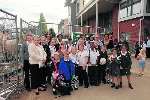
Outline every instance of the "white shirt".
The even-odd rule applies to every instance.
[[[94,50],[90,50],[90,61],[92,65],[96,65],[97,57],[99,56],[99,52],[95,50],[93,51]]]
[[[47,55],[45,51],[44,50],[43,46],[42,45],[38,46],[38,47],[40,54],[39,54],[41,58],[41,61],[39,63],[39,67],[43,66],[44,65],[43,60],[47,61],[46,60],[46,57]]]
[[[30,44],[29,44],[28,48],[29,56],[29,60],[30,64],[39,64],[40,63],[44,60],[46,60],[46,56],[47,56],[45,51],[44,50],[43,46],[36,46],[36,45],[32,43]]]
[[[55,52],[56,52],[56,50],[55,46],[51,46],[50,44],[49,49],[50,47],[51,57],[53,57]]]
[[[75,55],[71,53],[70,55],[69,53],[69,57],[73,63],[78,64],[79,64],[77,56],[77,54],[75,54]]]
[[[79,65],[80,66],[86,67],[88,59],[89,54],[88,51],[84,50],[83,51],[79,51],[77,54]]]
[[[147,47],[149,47],[150,49],[150,40],[148,40],[147,43]]]
[[[142,47],[145,51],[146,49],[146,45],[147,44],[143,43]]]

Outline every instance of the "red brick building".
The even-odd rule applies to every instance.
[[[85,32],[84,30],[86,30],[86,32],[93,33],[97,33],[97,32],[101,34],[108,33],[113,33],[113,37],[115,40],[115,38],[119,40],[121,39],[125,40],[125,39],[129,41],[131,44],[135,44],[135,42],[144,40],[144,39],[150,35],[150,0],[72,0],[74,1],[71,3],[76,3],[76,15],[77,23],[75,23],[83,27],[83,33]],[[87,28],[89,29],[84,29],[85,26],[91,26]]]

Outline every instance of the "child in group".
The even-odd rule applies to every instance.
[[[105,84],[106,84],[106,69],[108,57],[107,51],[105,46],[102,46],[100,51],[99,54],[97,61],[98,69],[98,77],[97,75],[98,80],[98,84],[101,84],[101,82]]]
[[[138,75],[140,76],[144,75],[145,61],[146,57],[145,50],[143,49],[141,49],[140,52],[137,57],[139,65],[139,74]]]
[[[112,53],[109,58],[110,62],[110,68],[112,79],[112,86],[110,87],[114,88],[115,86],[115,89],[119,89],[119,84],[120,80],[119,82],[120,78],[119,80],[120,72],[119,59],[118,58],[116,49],[114,49],[113,48]]]
[[[59,88],[57,79],[59,74],[58,69],[58,68],[60,61],[60,57],[58,52],[54,52],[52,60],[54,66],[52,75],[51,82],[53,89],[53,93],[54,95],[58,95],[58,91],[59,93],[58,88]]]
[[[122,76],[126,76],[128,81],[128,86],[130,89],[134,89],[133,88],[131,84],[131,79],[130,81],[131,74],[130,70],[131,70],[132,61],[130,56],[131,56],[129,52],[128,50],[127,52],[127,48],[124,44],[121,49],[120,58],[119,56],[120,62],[120,75],[121,73],[120,79],[120,83],[119,88],[122,88]]]

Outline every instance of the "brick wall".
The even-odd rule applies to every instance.
[[[129,41],[133,44],[134,44],[138,41],[139,37],[140,25],[140,18],[136,18],[136,19],[129,20],[121,22],[119,24],[120,35],[121,37],[121,33],[129,33]]]
[[[118,5],[116,5],[113,7],[112,14],[112,29],[114,40],[116,38],[117,40],[118,36],[118,12],[119,8]]]

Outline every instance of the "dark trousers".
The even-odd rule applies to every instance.
[[[51,78],[53,70],[54,65],[52,64],[46,64],[46,69],[45,67],[46,73],[45,71],[46,75],[46,79],[47,83],[51,84],[49,83],[51,83]]]
[[[106,83],[106,77],[105,79],[106,75],[106,65],[99,65],[98,68],[98,75],[97,73],[98,84],[102,83],[100,82]]]
[[[150,47],[147,47],[146,50],[146,54],[147,58],[150,58]]]
[[[75,65],[75,76],[78,76],[79,77],[80,72],[81,68],[77,65]]]
[[[30,70],[31,68],[30,73],[31,71],[31,85],[32,89],[37,89],[40,85],[41,79],[40,74],[39,65],[37,64],[31,64]]]
[[[88,75],[86,71],[87,70],[83,70],[82,66],[79,66],[79,82],[80,86],[82,86],[84,82],[84,86],[88,87],[89,85],[88,79]]]
[[[89,81],[90,85],[97,85],[97,80],[98,82],[97,77],[97,66],[88,66],[88,71]]]
[[[30,89],[31,88],[30,83],[30,73],[29,75],[30,71],[30,65],[28,60],[24,60],[24,66],[23,64],[24,67],[23,68],[25,77],[24,80],[24,85],[26,89]]]
[[[43,67],[39,69],[39,71],[40,77],[39,75],[40,79],[40,84],[41,86],[46,84],[46,75],[47,77],[46,72],[46,67]]]

